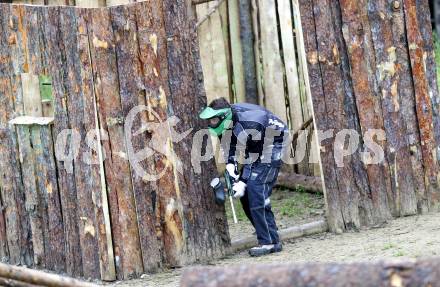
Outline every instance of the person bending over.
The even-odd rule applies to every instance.
[[[222,98],[215,100],[201,112],[200,119],[208,120],[210,132],[220,138],[223,151],[227,158],[226,169],[235,181],[233,185],[234,197],[240,199],[245,213],[256,230],[259,246],[249,250],[250,256],[259,256],[282,251],[282,245],[277,230],[276,220],[272,211],[270,199],[273,187],[276,182],[281,164],[281,159],[288,137],[288,129],[286,124],[271,112],[260,106],[246,103],[241,103],[230,105],[226,99]],[[238,173],[238,158],[244,158],[242,169]]]

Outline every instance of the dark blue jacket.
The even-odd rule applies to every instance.
[[[281,165],[281,155],[283,148],[287,145],[288,135],[288,128],[286,124],[275,115],[261,106],[244,103],[232,105],[233,121],[231,140],[227,160],[228,164],[237,162],[236,154],[237,148],[244,152],[246,159],[250,159],[249,154],[255,154],[256,158],[252,156],[253,162],[260,162]]]

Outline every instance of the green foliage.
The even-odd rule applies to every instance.
[[[395,248],[395,245],[391,243],[389,243],[385,245],[384,246],[382,249],[384,251]]]
[[[309,193],[304,190],[304,188],[298,188],[296,191],[280,189],[274,189],[271,199],[272,209],[277,219],[284,218],[294,218],[299,219],[307,217],[318,211],[323,212],[323,195],[319,194]],[[240,223],[248,220],[244,212],[241,204],[239,200],[234,200],[234,202],[237,218]],[[226,203],[226,209],[227,217],[232,220],[232,210],[228,199]]]

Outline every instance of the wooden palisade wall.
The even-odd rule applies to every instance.
[[[153,272],[164,266],[178,266],[223,255],[229,240],[224,209],[216,205],[208,182],[216,171],[214,161],[202,163],[202,174],[196,174],[191,166],[192,133],[180,142],[173,144],[169,130],[175,129],[180,132],[203,128],[195,116],[206,104],[201,67],[198,59],[198,45],[193,23],[188,16],[185,1],[145,1],[144,2],[109,8],[50,7],[0,4],[0,167],[0,259],[5,262],[64,272],[70,275],[111,280],[136,277],[145,272]],[[181,160],[183,166],[177,166],[176,160],[158,153],[139,164],[148,171],[164,171],[164,176],[156,182],[144,180],[136,174],[128,160],[124,120],[131,109],[138,105],[146,105],[149,112],[145,111],[134,122],[132,134],[146,121],[157,123],[160,128],[133,137],[133,146],[136,152],[158,139],[164,139],[161,147]],[[66,129],[70,130],[72,141],[79,141],[79,154],[72,162],[55,156],[58,135]],[[41,98],[46,92],[38,85],[41,78],[51,78],[54,113],[47,115]],[[168,116],[176,116],[182,120],[176,126],[166,121]],[[24,121],[20,116],[33,116],[33,124]],[[73,150],[70,145],[63,145],[66,155]],[[86,144],[86,140],[92,141],[93,150]],[[86,163],[87,156],[94,164]]]
[[[413,215],[437,209],[440,198],[438,152],[440,130],[439,121],[439,95],[437,87],[432,34],[428,1],[393,0],[357,1],[300,0],[293,3],[300,6],[312,98],[317,128],[323,130],[334,129],[335,133],[343,129],[354,129],[361,134],[361,144],[368,130],[377,129],[385,131],[385,138],[374,139],[385,152],[385,160],[380,164],[363,164],[359,152],[344,159],[344,167],[336,167],[333,151],[334,137],[321,141],[321,157],[325,181],[329,223],[332,230],[338,232],[349,229],[380,224],[393,217]]]

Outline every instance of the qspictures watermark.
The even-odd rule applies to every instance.
[[[153,111],[146,106],[141,105],[133,108],[124,120],[120,121],[123,126],[123,137],[124,143],[119,150],[111,150],[112,156],[129,162],[131,170],[145,181],[155,181],[164,176],[171,165],[181,174],[190,167],[197,174],[202,173],[202,163],[213,159],[215,154],[209,129],[202,129],[195,131],[191,128],[183,132],[177,132],[180,119],[175,116],[169,117],[164,121]],[[344,166],[344,159],[360,151],[360,157],[365,165],[380,164],[384,163],[385,155],[383,145],[386,139],[385,131],[372,129],[361,135],[357,130],[347,129],[336,131],[331,129],[325,131],[317,130],[317,146],[324,152],[329,152],[323,149],[330,147],[321,143],[331,140],[331,146],[337,168]],[[104,142],[110,140],[106,131],[97,129],[89,130],[82,139],[79,130],[71,129],[65,129],[58,134],[55,143],[55,155],[58,161],[62,162],[67,173],[74,173],[74,163],[78,161],[91,165],[100,165],[100,161],[96,155]],[[274,139],[282,134],[274,127],[270,126],[265,130],[264,134],[256,130],[243,130],[241,135],[235,135],[239,139],[235,147],[235,158],[242,164],[250,164],[258,159],[270,162],[271,156],[262,157],[258,154],[249,153],[244,156],[247,140],[259,141],[263,140],[262,154],[271,155],[274,147]],[[283,147],[280,157],[281,161],[288,165],[299,164],[305,160],[310,135],[308,129],[299,132],[295,142],[295,150],[292,149],[293,132],[283,134]],[[184,140],[188,141],[191,136],[191,167],[184,166],[181,160],[172,148]],[[222,148],[221,156],[216,160],[220,163],[225,163],[230,152],[232,134],[232,130],[227,130],[222,136],[219,142]],[[153,156],[162,158],[166,165],[160,170],[156,170],[153,174],[145,169],[145,161]],[[148,121],[144,121],[138,130],[133,130],[136,121],[140,121],[141,113],[149,113]],[[102,148],[102,162],[109,156]],[[318,163],[318,159],[309,157],[308,163]],[[135,137],[141,137],[136,140],[137,146],[133,144]],[[101,142],[98,142],[98,131],[100,135]],[[142,146],[138,147],[141,141]],[[148,137],[144,133],[149,133]]]

